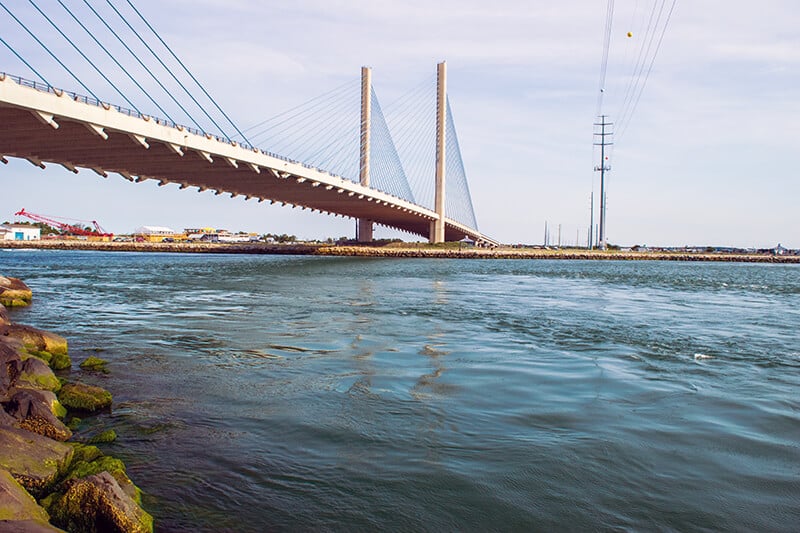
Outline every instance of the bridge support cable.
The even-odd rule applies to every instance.
[[[97,45],[117,66],[128,78],[148,99],[159,111],[167,119],[174,124],[175,122],[168,112],[154,99],[117,59],[108,49],[105,45],[102,44],[92,31],[88,29],[84,23],[63,3],[63,0],[57,0],[62,7],[71,17]],[[141,113],[139,109],[133,106],[134,109]],[[93,10],[88,3],[86,4]]]
[[[448,98],[447,105],[447,124],[446,147],[447,155],[446,159],[447,169],[447,176],[446,211],[447,217],[463,224],[468,227],[477,231],[478,227],[459,144],[450,104]]]
[[[248,144],[250,144],[246,137],[211,96],[175,53],[172,50],[140,12],[133,4],[130,0],[126,0],[129,5],[168,51],[211,102],[242,138]],[[230,142],[230,137],[227,138]]]
[[[173,80],[194,103],[199,109],[228,141],[231,141],[230,137],[225,131],[211,116],[192,94],[165,63],[161,58],[130,23],[127,19],[110,0],[106,0],[106,2],[122,21],[144,46]],[[164,89],[173,101],[199,130],[206,131],[199,123],[171,93],[171,92]]]
[[[43,75],[42,75],[27,61],[8,43],[0,36],[0,41],[4,45],[24,64],[43,82],[48,86],[52,86]]]
[[[54,23],[52,19],[45,14],[33,0],[28,0],[29,2],[42,16],[72,47],[120,96],[124,99],[127,104],[131,106],[137,113],[141,113],[134,103],[126,96],[90,58],[64,33],[58,25]]]
[[[414,195],[409,183],[376,93],[371,87],[371,147],[371,186],[377,189],[408,201],[412,203],[416,203]]]
[[[416,204],[433,209],[434,199],[435,141],[436,137],[435,118],[433,111],[435,107],[435,76],[430,76],[407,93],[389,105],[385,112],[389,128],[412,193]]]
[[[76,76],[49,48],[18,18],[8,9],[2,1],[0,1],[0,5],[39,45],[82,87],[98,101],[100,100],[95,93]]]

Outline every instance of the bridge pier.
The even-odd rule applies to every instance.
[[[361,99],[360,154],[360,184],[368,188],[370,184],[371,119],[371,68],[367,67],[362,67],[361,72]],[[357,219],[356,238],[358,242],[373,242],[373,223],[371,220]]]
[[[437,65],[437,98],[436,121],[436,162],[435,185],[435,201],[434,209],[439,218],[431,222],[429,242],[434,243],[441,243],[445,241],[445,189],[446,167],[446,101],[447,97],[446,86],[446,63],[442,62]]]

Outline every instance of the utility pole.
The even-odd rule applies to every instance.
[[[588,229],[588,233],[587,250],[593,250],[593,241],[594,209],[594,191],[592,190],[590,201],[590,223]]]
[[[548,246],[548,242],[549,238],[548,233],[548,225],[547,221],[545,221],[544,228],[544,235],[543,246]]]
[[[607,163],[605,152],[606,146],[610,146],[614,144],[606,140],[607,136],[614,134],[606,129],[614,124],[607,121],[607,115],[600,115],[599,122],[594,123],[594,126],[600,128],[599,132],[595,131],[593,135],[597,138],[593,144],[601,147],[601,160],[599,166],[595,166],[594,170],[601,172],[600,193],[600,214],[599,237],[599,247],[603,250],[607,249],[606,230],[606,204],[605,175],[607,171],[610,171],[610,167]]]

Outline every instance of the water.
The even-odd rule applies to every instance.
[[[86,432],[114,426],[120,439],[105,450],[124,459],[161,531],[368,530],[442,531],[539,530],[792,531],[800,521],[800,267],[791,265],[387,259],[143,254],[47,251],[0,251],[0,272],[22,278],[34,289],[35,305],[15,312],[15,320],[68,335],[75,364],[92,353],[111,361],[109,373],[82,376],[115,392],[114,412],[90,422]]]

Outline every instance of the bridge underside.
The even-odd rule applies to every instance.
[[[7,98],[3,90],[9,79],[0,84],[0,156],[23,158],[43,168],[43,162],[53,162],[74,171],[79,167],[93,170],[103,176],[112,171],[132,181],[157,180],[161,186],[172,182],[183,188],[190,187],[286,204],[343,216],[374,221],[378,224],[428,238],[431,222],[437,218],[436,213],[396,197],[295,162],[286,161],[257,150],[248,149],[207,136],[197,135],[172,126],[157,124],[154,120],[124,115],[115,110],[74,101],[70,98],[14,86],[11,91],[31,91],[22,95],[35,101],[30,107],[14,101],[15,93]],[[454,241],[466,237],[482,239],[478,232],[448,219],[446,223],[446,240]]]

